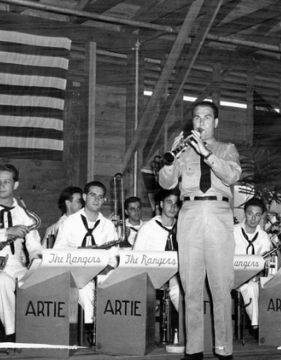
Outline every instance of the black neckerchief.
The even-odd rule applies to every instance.
[[[82,247],[84,247],[84,249],[87,245],[87,240],[89,236],[91,240],[91,246],[96,245],[95,238],[94,240],[93,232],[99,224],[100,223],[100,219],[95,222],[94,227],[90,229],[88,226],[88,224],[87,220],[85,216],[81,214],[81,218],[84,225],[87,231],[83,239],[82,243]]]
[[[249,239],[244,229],[242,228],[244,227],[241,227],[242,233],[245,239],[247,240],[248,244],[247,249],[246,247],[246,251],[247,255],[250,248],[252,252],[251,256],[252,255],[256,254],[255,253],[255,249],[253,243],[257,238],[259,233],[259,232],[256,233],[252,239]]]

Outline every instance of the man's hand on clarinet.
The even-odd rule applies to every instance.
[[[10,227],[6,229],[6,235],[8,240],[15,238],[24,238],[29,231],[28,227],[24,225],[17,225]]]
[[[206,157],[210,152],[206,147],[202,139],[201,140],[201,135],[199,131],[195,130],[192,130],[191,132],[190,143],[197,152],[204,157]]]

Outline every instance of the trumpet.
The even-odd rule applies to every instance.
[[[168,152],[166,152],[163,156],[164,163],[167,165],[171,165],[175,159],[177,155],[178,155],[182,152],[191,144],[193,137],[193,136],[194,135],[190,134],[186,137],[181,139],[178,145],[172,150]],[[198,132],[201,134],[203,130],[203,129],[199,127],[194,130]]]

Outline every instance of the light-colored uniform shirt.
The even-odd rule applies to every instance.
[[[83,215],[87,218],[84,208],[74,214],[70,215],[63,223],[60,227],[59,230],[54,247],[55,248],[77,248],[82,246],[82,242],[87,232],[82,220],[81,215]],[[101,220],[97,227],[93,230],[92,234],[94,238],[96,245],[102,245],[109,242],[114,241],[118,239],[117,233],[114,225],[112,221],[106,218],[105,218],[100,212],[96,221]],[[94,228],[95,222],[87,221],[89,229]]]
[[[26,258],[23,249],[23,245],[24,239],[19,238],[14,241],[15,252],[13,255],[9,245],[5,246],[0,252],[0,256],[4,256],[8,255],[8,260],[4,271],[13,277],[24,270],[26,270]],[[31,230],[26,236],[26,248],[29,254],[30,260],[31,260],[43,251],[40,242],[40,236],[37,230]],[[11,211],[12,220],[13,226],[18,225],[22,225],[29,226],[34,224],[34,220],[28,216],[24,209],[20,206],[18,204],[15,198],[12,205],[14,207]],[[0,241],[5,241],[8,239],[4,233],[5,229],[1,229],[0,236]],[[5,215],[4,220],[4,227],[8,227],[7,217]],[[0,211],[2,208],[0,204]]]
[[[255,254],[256,255],[261,255],[271,249],[271,243],[269,239],[268,235],[265,231],[261,229],[260,225],[258,225],[255,232],[250,234],[246,232],[245,228],[245,224],[244,222],[237,224],[234,227],[235,250],[235,255],[242,255],[247,254],[246,250],[249,244],[248,242],[243,235],[242,231],[242,227],[249,239],[250,240],[254,238],[257,233],[258,233],[257,239],[252,243],[254,248]],[[249,255],[252,255],[251,249],[248,250],[250,250]]]
[[[182,176],[182,180],[180,184],[181,198],[185,196],[216,196],[220,195],[229,198],[233,197],[230,186],[240,179],[241,169],[239,161],[239,155],[234,144],[228,143],[223,143],[215,140],[214,143],[207,146],[212,153],[205,161],[211,168],[211,186],[206,193],[202,193],[199,187],[201,174],[200,165],[200,157],[194,149],[190,146],[169,166],[164,166],[159,173],[159,182],[162,187],[166,189],[173,189],[178,183],[178,178]]]
[[[137,236],[133,250],[138,251],[165,251],[168,235],[168,231],[163,228],[158,224],[157,224],[156,220],[162,223],[160,215],[157,215],[143,225],[138,232]],[[164,226],[171,231],[172,226]]]
[[[52,236],[56,237],[60,226],[62,225],[67,218],[67,215],[65,214],[58,219],[58,221],[51,225],[47,228],[43,239],[42,241],[42,245],[43,247],[47,247],[47,240],[49,235],[54,235]]]

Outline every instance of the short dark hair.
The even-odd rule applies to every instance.
[[[170,189],[160,189],[156,195],[155,198],[156,202],[164,201],[165,199],[171,195],[174,195],[178,197],[178,200],[180,196],[180,192],[177,186],[176,188]]]
[[[19,181],[19,172],[17,168],[11,164],[0,164],[0,171],[7,171],[11,173],[12,173],[13,179],[15,181]]]
[[[139,197],[134,196],[130,196],[132,197],[127,198],[124,203],[124,208],[127,210],[129,206],[129,204],[137,202],[139,202],[141,206],[141,201]]]
[[[107,192],[105,185],[99,181],[92,181],[88,183],[87,183],[84,188],[84,191],[82,191],[86,194],[88,193],[91,187],[95,186],[100,188],[104,191],[103,192],[104,197],[106,194],[106,190]]]
[[[58,202],[58,208],[61,210],[62,214],[65,214],[67,210],[65,202],[67,200],[71,201],[73,196],[73,194],[78,193],[82,195],[82,190],[80,187],[74,186],[69,186],[62,190],[62,191],[59,197]]]
[[[267,210],[264,202],[262,199],[255,197],[254,197],[250,199],[244,204],[244,211],[246,212],[248,207],[251,206],[256,206],[261,208],[263,214],[266,210]]]
[[[194,114],[194,110],[199,106],[203,106],[210,107],[212,109],[213,113],[215,119],[218,118],[219,112],[218,108],[216,104],[210,101],[202,101],[200,102],[195,102],[192,107],[192,114]]]

